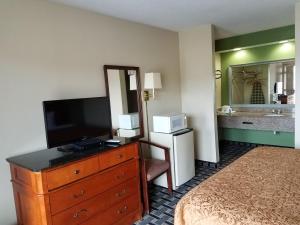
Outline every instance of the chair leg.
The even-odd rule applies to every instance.
[[[150,207],[149,206],[149,200],[148,187],[148,183],[146,178],[144,174],[142,174],[142,178],[143,192],[143,196],[144,214],[149,214]]]
[[[172,179],[170,167],[167,171],[167,176],[168,190],[169,194],[172,195],[173,194],[172,191]]]

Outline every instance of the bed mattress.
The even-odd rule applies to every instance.
[[[174,221],[175,225],[300,225],[300,150],[296,150],[284,148],[266,147],[259,147],[252,150],[234,162],[203,182],[188,193],[179,201],[176,207]]]

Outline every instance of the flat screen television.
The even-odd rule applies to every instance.
[[[44,101],[43,104],[45,125],[48,148],[56,147],[70,144],[84,140],[97,137],[106,136],[111,137],[112,128],[111,123],[111,117],[109,101],[108,97],[96,97],[94,98],[90,98],[72,99],[62,100]]]

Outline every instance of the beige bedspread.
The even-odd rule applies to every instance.
[[[176,206],[175,215],[175,225],[300,225],[300,150],[295,150],[283,148],[265,147],[259,147],[249,152],[202,183],[193,189],[182,198]]]

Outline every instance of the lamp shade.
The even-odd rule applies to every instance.
[[[149,73],[145,73],[144,88],[145,89],[158,89],[162,88],[161,79],[161,75],[160,73],[156,73],[153,72]]]

